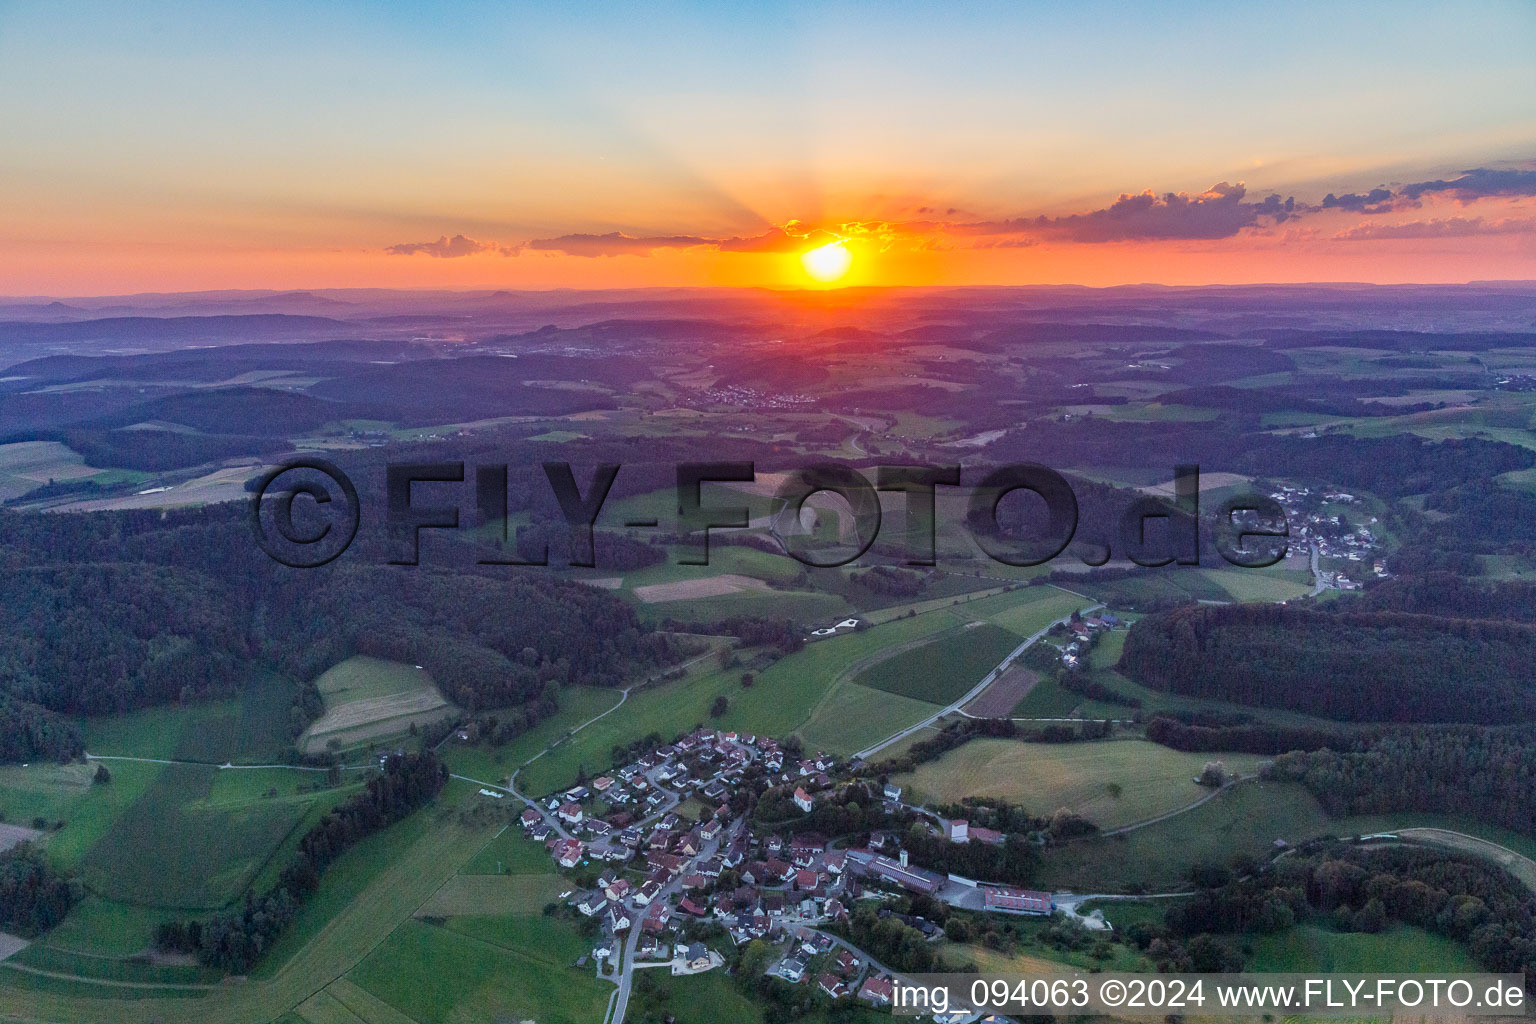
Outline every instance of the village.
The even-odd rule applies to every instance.
[[[1003,887],[914,866],[893,831],[874,831],[865,846],[842,848],[816,832],[752,830],[743,811],[769,790],[785,791],[800,815],[810,815],[819,801],[849,782],[858,766],[823,755],[796,759],[772,738],[700,729],[596,778],[531,804],[518,819],[526,836],[545,845],[551,858],[574,882],[562,898],[579,917],[598,922],[592,956],[600,974],[610,964],[625,991],[636,969],[665,968],[680,976],[723,967],[726,957],[695,937],[709,930],[739,946],[761,939],[774,949],[764,973],[787,984],[813,986],[831,1000],[850,997],[876,1007],[890,1006],[897,974],[830,930],[848,922],[854,903],[918,895],[974,911],[1049,916],[1055,908],[1051,894]],[[877,785],[885,810],[910,816],[952,843],[1004,843],[1004,834],[902,803],[899,787]],[[903,922],[931,940],[943,937],[940,927],[918,916],[901,915]],[[684,804],[702,809],[695,819],[682,813]],[[897,912],[881,905],[881,917]]]
[[[1329,512],[1328,507],[1354,506],[1359,502],[1355,495],[1340,491],[1320,491],[1301,485],[1279,485],[1269,493],[1284,509],[1295,536],[1310,546],[1319,557],[1358,563],[1369,562],[1372,576],[1380,579],[1391,578],[1383,558],[1379,557],[1383,542],[1369,527],[1379,521],[1371,516],[1367,524],[1353,525],[1342,512]],[[1366,576],[1364,568],[1347,571],[1317,571],[1317,578],[1326,589],[1360,590]]]

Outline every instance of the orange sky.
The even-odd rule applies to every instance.
[[[854,6],[771,3],[737,10],[687,4],[621,13],[602,7],[531,11],[471,3],[452,11],[410,2],[375,10],[278,3],[253,8],[157,2],[118,7],[68,1],[0,6],[0,295],[76,295],[207,288],[809,286],[798,252],[843,237],[855,259],[843,284],[1207,283],[1536,279],[1536,5],[1514,0],[1467,5],[1302,3],[1286,12],[1181,1],[1147,12],[1121,4],[908,5],[877,18]]]

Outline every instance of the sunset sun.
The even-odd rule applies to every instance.
[[[849,270],[852,262],[852,255],[843,241],[835,241],[801,253],[800,260],[807,274],[814,280],[823,284],[832,284],[844,277]]]

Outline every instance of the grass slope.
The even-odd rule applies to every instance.
[[[1001,739],[977,739],[895,780],[925,802],[952,803],[971,796],[999,797],[1019,804],[1037,814],[1047,814],[1066,806],[1106,829],[1144,820],[1194,803],[1211,792],[1192,781],[1207,760],[1222,759],[1231,771],[1250,775],[1264,759],[1253,755],[1184,753],[1141,740],[1115,740],[1064,744],[1030,743]],[[1111,794],[1111,786],[1120,788],[1118,797]]]
[[[874,689],[942,706],[952,703],[973,687],[1019,644],[1018,635],[999,626],[986,623],[972,628],[964,628],[938,636],[926,643],[895,654],[858,673],[851,682]]]
[[[90,889],[109,898],[151,906],[214,909],[235,898],[299,822],[309,806],[305,802],[287,801],[246,802],[242,805],[207,803],[218,769],[199,765],[167,764],[151,786],[123,812],[79,864],[82,879]]]
[[[1464,947],[1452,940],[1409,926],[1400,926],[1378,934],[1340,933],[1312,925],[1301,925],[1276,934],[1256,938],[1252,958],[1245,969],[1262,972],[1328,973],[1416,973],[1477,972],[1483,970]]]
[[[506,947],[459,931],[411,920],[403,923],[348,976],[353,983],[422,1024],[444,1024],[456,1020],[535,1019],[544,1024],[584,1024],[601,1019],[612,987],[599,983],[590,972],[569,967],[572,945],[559,941],[556,928],[541,920],[543,927],[514,936],[501,931]]]
[[[1092,601],[1050,586],[1024,588],[971,603],[964,607],[962,614],[974,619],[982,619],[1016,634],[1021,638],[1030,636],[1047,627],[1052,621],[1069,616],[1073,611],[1091,606]]]

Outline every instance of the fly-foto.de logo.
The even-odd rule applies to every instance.
[[[1194,464],[1175,467],[1171,498],[1139,493],[1115,512],[1112,537],[1079,538],[1080,509],[1075,491],[1064,475],[1040,464],[1022,463],[989,468],[963,490],[962,526],[986,556],[1002,564],[1024,567],[1047,563],[1069,549],[1086,565],[1103,565],[1116,553],[1140,566],[1199,564],[1202,526],[1211,530],[1211,546],[1231,565],[1248,568],[1270,567],[1286,556],[1289,533],[1284,507],[1266,494],[1242,494],[1226,498],[1206,517],[1201,516],[1199,470]],[[691,462],[676,464],[676,515],[667,523],[660,517],[626,519],[610,524],[628,531],[667,531],[679,565],[708,566],[711,531],[761,528],[787,556],[812,567],[846,566],[868,552],[881,533],[887,505],[898,510],[904,526],[894,542],[908,566],[937,566],[940,488],[961,488],[961,466],[881,465],[865,471],[839,464],[813,465],[784,473],[772,496],[772,513],[754,520],[741,492],[709,485],[753,485],[759,480],[752,462]],[[467,465],[461,462],[392,463],[385,468],[383,514],[391,565],[419,565],[423,532],[473,529],[488,548],[476,560],[484,565],[549,566],[552,561],[547,541],[530,551],[515,543],[508,463]],[[296,459],[273,468],[252,484],[250,522],[256,542],[272,559],[294,568],[314,568],[334,561],[352,545],[364,515],[358,491],[347,474],[326,459]],[[622,465],[598,464],[581,484],[569,462],[541,463],[543,482],[567,533],[566,566],[599,568],[595,532]],[[850,521],[830,539],[801,527],[808,500],[821,493],[840,497]],[[1023,494],[1032,511],[1025,519],[999,514],[1007,498]]]

